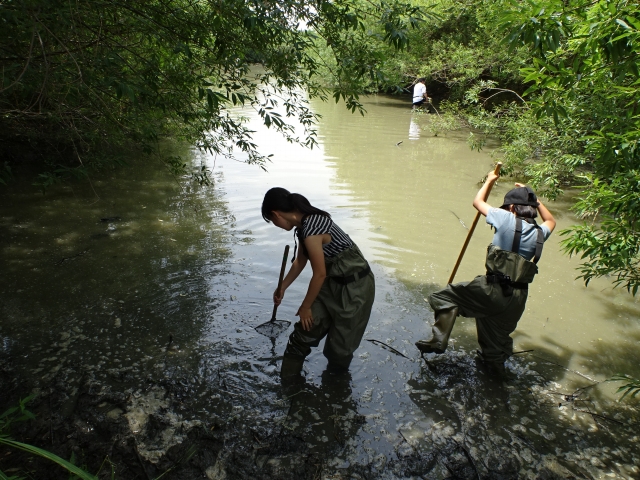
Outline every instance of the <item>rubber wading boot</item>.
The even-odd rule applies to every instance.
[[[502,380],[509,380],[511,377],[507,371],[505,365],[503,361],[490,361],[486,360],[481,352],[477,350],[477,357],[476,357],[478,366],[482,368],[486,374],[494,378]]]
[[[448,342],[452,329],[453,329],[458,312],[458,307],[451,308],[453,309],[441,311],[436,314],[435,322],[432,328],[432,338],[429,340],[421,340],[416,343],[417,348],[423,353],[430,353],[443,354],[447,348]]]
[[[504,362],[491,362],[485,361],[486,366],[488,374],[501,379],[508,379],[509,377],[507,373],[506,368]]]
[[[282,363],[281,368],[280,375],[282,379],[300,376],[303,366],[304,361],[304,357],[300,357],[292,355],[285,354]]]
[[[328,375],[340,376],[341,375],[347,374],[349,371],[349,366],[345,366],[345,365],[329,361],[327,367],[326,371]]]

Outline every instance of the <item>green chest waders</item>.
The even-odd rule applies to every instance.
[[[284,376],[289,364],[301,368],[305,357],[311,352],[311,347],[317,347],[322,339],[326,337],[323,353],[329,362],[329,367],[336,370],[347,370],[353,357],[353,352],[358,348],[369,320],[375,295],[375,281],[369,265],[356,245],[334,256],[325,259],[327,277],[311,309],[314,323],[310,331],[304,330],[298,321],[294,326],[294,330],[290,337],[285,351],[282,372]]]
[[[515,329],[525,307],[529,286],[538,270],[536,264],[540,257],[544,240],[543,231],[537,226],[537,235],[536,250],[533,261],[529,261],[517,253],[519,248],[522,231],[522,219],[517,217],[512,251],[504,250],[492,244],[488,247],[485,265],[488,274],[476,277],[473,281],[447,285],[447,287],[430,295],[429,302],[435,313],[435,322],[432,328],[433,337],[429,340],[421,340],[415,344],[422,353],[442,353],[446,350],[455,319],[459,315],[476,319],[478,338],[484,359],[489,362],[502,362],[512,354],[513,343],[510,335]]]

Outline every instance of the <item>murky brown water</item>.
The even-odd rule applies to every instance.
[[[504,386],[489,379],[474,363],[475,327],[473,320],[460,320],[454,331],[453,349],[442,357],[423,362],[412,343],[426,335],[433,316],[424,298],[445,283],[476,211],[470,205],[481,177],[492,167],[489,153],[469,151],[464,132],[434,136],[424,129],[430,117],[413,115],[404,101],[377,96],[366,101],[367,117],[352,115],[339,105],[313,104],[322,116],[318,149],[310,151],[290,145],[256,123],[256,142],[276,157],[267,172],[240,163],[182,150],[178,152],[214,169],[214,187],[179,186],[162,168],[135,164],[93,180],[96,195],[88,185],[53,188],[43,199],[31,187],[16,184],[1,196],[0,214],[1,353],[15,362],[42,390],[61,377],[70,387],[68,409],[73,409],[73,388],[89,378],[132,395],[125,414],[132,429],[143,435],[150,413],[176,410],[160,440],[140,439],[145,458],[156,460],[196,422],[215,422],[259,432],[289,432],[325,459],[319,468],[327,478],[449,477],[456,457],[472,457],[476,473],[490,478],[589,477],[634,478],[638,476],[637,411],[615,401],[616,384],[604,383],[579,391],[620,371],[640,377],[636,349],[640,334],[638,301],[600,280],[586,288],[574,279],[577,262],[561,255],[556,232],[547,243],[526,312],[515,335],[516,350],[536,350],[510,359],[508,366],[516,378]],[[323,374],[326,361],[317,348],[305,363],[307,385],[292,397],[282,395],[277,372],[287,335],[272,342],[252,328],[269,319],[281,252],[292,236],[263,222],[259,208],[265,190],[278,185],[305,194],[317,206],[329,210],[373,264],[378,290],[371,322],[348,377],[339,380]],[[493,234],[480,223],[456,278],[463,281],[483,272],[485,249]],[[305,272],[287,293],[277,317],[292,321],[311,272]],[[295,455],[261,453],[257,448],[251,468],[264,473],[278,465],[295,465]],[[559,221],[557,232],[575,221],[563,201],[547,205]],[[218,467],[234,478],[230,459],[221,452]],[[511,185],[502,181],[491,196],[496,205]],[[406,359],[367,339],[382,341],[403,353]]]

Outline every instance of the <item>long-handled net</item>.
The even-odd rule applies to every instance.
[[[274,304],[274,307],[271,320],[260,325],[254,328],[260,333],[270,338],[275,338],[277,337],[288,328],[291,322],[284,320],[276,320],[276,314],[278,306]],[[277,290],[281,289],[289,251],[289,245],[286,245],[284,252]]]

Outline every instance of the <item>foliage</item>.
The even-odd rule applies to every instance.
[[[640,392],[640,380],[635,379],[625,374],[618,374],[611,378],[612,381],[617,381],[628,382],[617,389],[617,393],[624,392],[620,399],[620,400],[624,399],[629,394],[631,398],[635,398]]]
[[[64,468],[74,476],[83,480],[95,480],[96,477],[86,472],[73,464],[74,460],[73,455],[70,462],[65,460],[54,454],[46,450],[27,444],[13,440],[9,437],[11,426],[14,423],[35,419],[33,413],[26,409],[26,405],[33,399],[33,395],[20,400],[18,405],[10,408],[0,415],[0,445],[16,448],[41,457],[56,463]],[[20,480],[21,477],[13,476],[8,476],[0,470],[0,480]]]
[[[56,455],[46,450],[37,447],[12,440],[4,436],[0,436],[0,444],[8,446],[22,450],[34,455],[37,455],[58,464],[75,476],[83,480],[96,480],[97,477],[86,472],[72,463],[63,459]]]
[[[27,410],[26,405],[33,399],[33,395],[32,395],[20,400],[18,405],[8,409],[0,415],[0,435],[9,435],[11,426],[14,423],[21,422],[34,419],[35,417],[31,411]]]
[[[426,22],[416,29],[410,32],[410,44],[407,50],[394,55],[388,52],[386,65],[384,71],[387,76],[402,84],[420,77],[427,77],[429,90],[436,89],[445,91],[449,100],[461,100],[467,90],[482,80],[493,80],[503,85],[514,85],[520,83],[519,69],[525,60],[523,55],[508,52],[501,44],[501,37],[495,33],[503,1],[487,2],[479,0],[439,1],[431,10],[438,21]],[[425,0],[416,0],[419,5]]]
[[[45,185],[74,171],[111,165],[112,152],[135,145],[148,152],[156,148],[158,138],[175,135],[215,154],[231,155],[235,151],[245,152],[249,162],[264,166],[270,157],[260,152],[243,120],[233,113],[235,107],[250,106],[258,113],[265,125],[283,134],[290,141],[313,147],[316,143],[313,126],[317,116],[308,108],[308,97],[341,97],[353,111],[361,109],[358,97],[364,77],[375,78],[379,72],[369,35],[379,34],[365,31],[364,21],[377,25],[382,40],[397,50],[408,46],[408,31],[422,20],[421,10],[398,0],[364,2],[357,0],[286,0],[279,2],[233,0],[197,2],[187,0],[120,2],[113,0],[67,2],[63,0],[8,0],[0,6],[0,58],[3,74],[0,84],[0,137],[5,155],[15,161],[27,157],[48,167],[40,181]],[[316,75],[320,66],[312,50],[320,44],[326,46],[334,65],[332,91],[327,92]],[[305,131],[298,135],[291,124],[300,123]]]
[[[559,184],[566,177],[583,185],[582,195],[574,208],[578,215],[591,221],[567,230],[563,248],[570,254],[578,254],[585,260],[580,269],[581,276],[587,284],[591,278],[613,275],[614,282],[635,294],[640,284],[640,234],[638,230],[640,173],[640,107],[637,100],[640,96],[640,5],[633,1],[599,1],[575,0],[566,3],[554,0],[515,2],[503,18],[504,26],[511,34],[509,38],[513,45],[530,48],[531,66],[523,69],[524,80],[530,84],[527,92],[534,117],[543,125],[547,123],[558,139],[570,138],[555,154],[537,163],[548,183]]]

